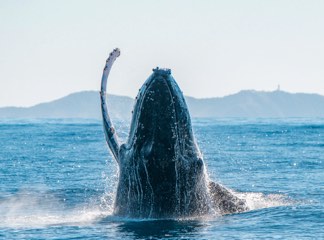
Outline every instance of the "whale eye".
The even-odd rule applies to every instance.
[[[153,142],[149,141],[147,141],[142,147],[141,151],[140,149],[141,155],[141,156],[145,159],[143,160],[148,159],[152,152]]]
[[[197,167],[198,169],[202,169],[202,168],[204,164],[202,158],[199,158],[197,161]]]

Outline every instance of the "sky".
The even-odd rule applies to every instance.
[[[320,0],[218,0],[168,0],[106,1],[58,0],[53,1],[45,0],[0,0],[0,106],[29,106],[42,102],[50,101],[78,91],[91,90],[99,90],[102,71],[110,51],[117,47],[121,49],[121,56],[116,60],[108,80],[108,93],[135,97],[138,90],[156,66],[170,68],[174,77],[185,95],[201,98],[226,96],[247,89],[274,91],[279,84],[283,91],[324,94],[324,1]]]

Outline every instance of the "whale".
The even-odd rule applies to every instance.
[[[115,197],[113,214],[117,216],[135,218],[175,218],[204,216],[210,214],[227,214],[247,211],[248,207],[245,200],[236,196],[235,192],[218,183],[214,182],[209,179],[203,157],[194,136],[190,115],[184,96],[173,76],[170,69],[154,68],[151,74],[140,89],[136,98],[132,114],[129,133],[127,141],[123,144],[119,143],[118,136],[108,113],[107,100],[107,80],[113,64],[120,55],[120,51],[117,47],[110,54],[106,62],[102,75],[100,95],[104,134],[107,143],[112,154],[118,165],[118,183]]]

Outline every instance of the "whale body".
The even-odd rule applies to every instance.
[[[116,132],[109,117],[106,101],[106,89],[108,76],[113,63],[120,54],[119,49],[115,49],[110,55],[106,62],[101,83],[101,107],[105,137],[112,153],[118,164],[119,170],[119,177],[114,207],[114,215],[136,218],[167,218],[200,216],[216,212],[222,214],[240,212],[248,210],[246,203],[243,199],[239,199],[232,191],[217,183],[210,181],[207,176],[204,162],[193,133],[189,111],[183,95],[178,85],[172,76],[170,69],[155,68],[152,73],[140,89],[135,102],[128,140],[123,144],[119,144]]]

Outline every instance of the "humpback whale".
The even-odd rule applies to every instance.
[[[156,68],[140,89],[135,101],[128,139],[126,143],[120,144],[114,127],[108,113],[106,94],[107,81],[109,73],[113,64],[120,53],[120,49],[114,49],[107,60],[104,69],[101,84],[100,98],[104,132],[107,143],[118,164],[119,172],[117,190],[114,205],[114,214],[118,216],[137,218],[157,218],[192,217],[215,213],[226,214],[246,211],[248,208],[245,201],[236,197],[234,193],[220,184],[209,181],[202,155],[195,140],[192,128],[190,116],[183,94],[171,74],[171,70]]]

